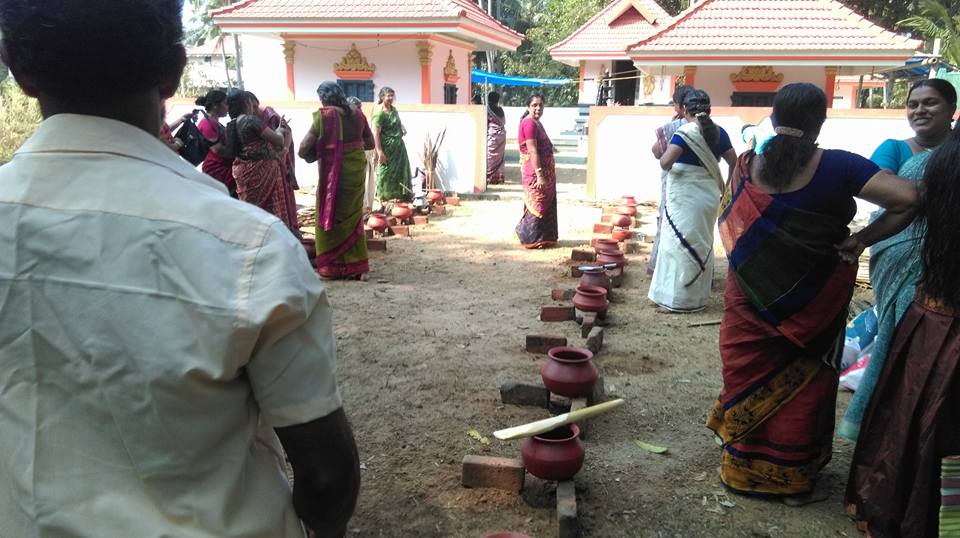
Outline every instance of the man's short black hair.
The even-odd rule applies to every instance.
[[[157,86],[177,68],[182,59],[182,0],[0,0],[0,29],[4,45],[18,71],[28,78],[37,92],[73,101],[106,102],[117,96],[146,90]]]

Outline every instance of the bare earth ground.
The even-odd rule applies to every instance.
[[[500,201],[466,201],[445,217],[432,217],[430,225],[415,227],[412,238],[388,239],[389,252],[372,252],[370,282],[332,282],[327,285],[335,316],[339,353],[338,375],[361,454],[363,480],[358,509],[348,528],[353,536],[478,537],[506,528],[540,538],[558,535],[551,486],[528,475],[525,495],[462,488],[459,483],[462,456],[470,453],[519,458],[519,441],[501,442],[492,437],[492,431],[549,416],[546,410],[501,404],[498,388],[505,381],[539,382],[540,356],[523,351],[526,333],[563,333],[573,345],[583,345],[576,322],[544,323],[537,319],[540,304],[548,302],[551,288],[575,286],[568,272],[570,247],[587,244],[601,209],[571,200],[582,193],[582,171],[565,171],[568,183],[561,184],[560,224],[561,248],[528,252],[519,248],[512,231],[523,210],[514,184],[499,188],[508,198]],[[576,478],[583,535],[590,537],[830,537],[859,535],[842,511],[841,500],[852,447],[839,441],[823,476],[832,492],[829,501],[794,509],[777,502],[726,494],[717,478],[720,452],[703,421],[721,386],[717,326],[690,328],[688,324],[719,319],[721,314],[722,274],[707,311],[684,316],[656,314],[647,299],[646,253],[632,256],[623,287],[616,291],[604,347],[597,357],[608,397],[625,397],[628,405],[591,423],[585,466]],[[633,443],[636,439],[670,448],[667,455],[648,454]],[[474,427],[492,442],[488,447],[467,435]],[[840,395],[840,412],[850,398]]]

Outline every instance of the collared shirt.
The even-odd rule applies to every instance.
[[[0,537],[42,537],[303,537],[303,527],[294,511],[273,428],[308,422],[341,408],[341,400],[335,380],[335,347],[329,303],[299,243],[279,219],[249,204],[229,198],[221,184],[193,169],[152,135],[127,124],[97,117],[63,114],[48,118],[8,165],[0,166]]]

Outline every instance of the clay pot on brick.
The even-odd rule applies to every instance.
[[[565,425],[540,435],[524,439],[521,445],[521,458],[527,471],[534,476],[546,480],[562,481],[571,479],[582,467],[585,454],[585,448],[579,438],[580,430],[576,424]]]
[[[628,196],[624,195],[626,196],[622,196],[620,201],[620,205],[631,205],[636,206],[637,204],[636,200],[634,196]]]
[[[611,289],[611,281],[605,270],[601,267],[590,266],[581,268],[581,276],[579,282],[579,287],[597,287],[602,288],[608,291]]]
[[[408,203],[404,202],[396,202],[391,210],[391,215],[401,221],[403,221],[409,218],[413,215],[413,210]]]
[[[597,250],[597,263],[604,264],[615,264],[620,267],[624,266],[627,262],[624,254],[618,250]]]
[[[427,191],[426,198],[429,203],[434,205],[442,203],[443,199],[444,199],[442,191],[438,189],[431,189]]]
[[[582,348],[562,346],[549,349],[547,354],[548,358],[541,368],[541,377],[545,387],[552,393],[572,398],[583,397],[592,393],[593,387],[599,375],[596,367],[592,362],[593,354],[590,350]]]
[[[599,318],[604,318],[608,310],[607,289],[597,286],[577,286],[573,300],[574,307],[583,312],[595,312]]]
[[[618,227],[626,228],[632,225],[632,218],[626,215],[622,215],[618,214],[613,216],[610,221],[613,226]]]
[[[611,235],[614,240],[621,241],[625,241],[630,239],[633,235],[631,230],[619,227],[615,227],[612,232]]]
[[[633,206],[629,205],[622,205],[617,208],[616,213],[620,215],[631,217],[635,216],[637,213],[637,208],[634,204]]]
[[[595,251],[599,253],[601,250],[620,251],[619,242],[614,239],[608,238],[600,238],[595,240]]]
[[[388,226],[388,222],[386,216],[381,213],[374,213],[369,216],[367,222],[367,226],[376,231],[382,233],[386,230]]]

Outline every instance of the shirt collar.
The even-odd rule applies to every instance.
[[[156,137],[135,126],[116,120],[95,116],[63,113],[54,115],[44,120],[36,132],[14,154],[51,153],[107,153],[125,156],[149,162],[165,168],[184,178],[218,188],[226,193],[225,187],[217,181],[199,172],[186,161],[173,152]]]

